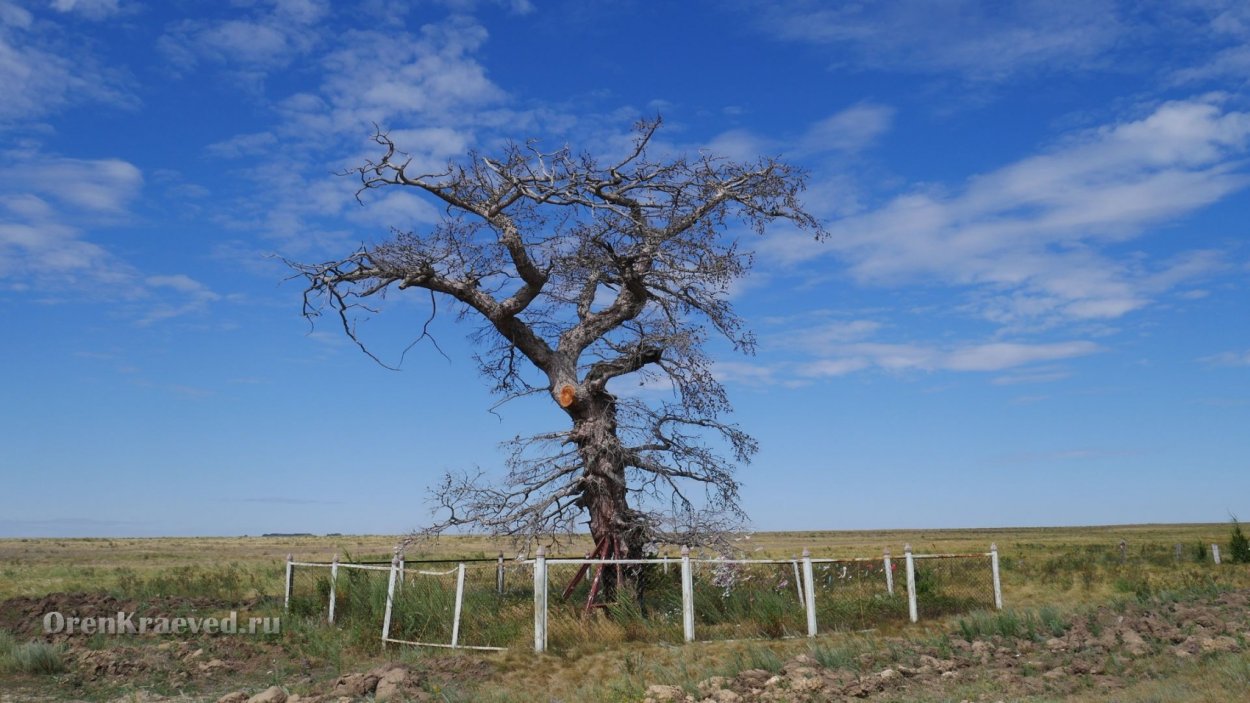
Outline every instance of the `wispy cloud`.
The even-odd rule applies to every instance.
[[[67,43],[49,22],[41,19],[25,8],[0,0],[0,96],[0,131],[35,126],[45,117],[73,105],[100,103],[125,108],[134,107],[138,102],[125,75],[104,65],[96,56],[89,45]],[[53,6],[64,12],[74,11],[95,15],[107,8],[108,3],[95,2],[79,4],[62,0]]]
[[[158,42],[159,47],[177,69],[191,71],[202,63],[222,65],[246,81],[259,84],[270,71],[285,67],[317,46],[321,36],[318,26],[330,11],[326,0],[271,0],[255,5],[248,13],[228,19],[204,20],[184,20],[171,25]]]
[[[713,373],[717,380],[726,384],[759,385],[772,385],[777,379],[777,369],[764,364],[738,361],[717,360],[713,367]]]
[[[1010,466],[1026,464],[1047,464],[1092,461],[1133,457],[1142,455],[1144,450],[1136,449],[1114,449],[1092,448],[1087,447],[1046,451],[1024,452],[995,456],[991,460],[995,465]]]
[[[1049,362],[1091,355],[1103,350],[1099,345],[1086,341],[1069,341],[1045,343],[996,342],[980,344],[968,344],[946,347],[924,344],[865,342],[836,346],[826,351],[826,357],[797,365],[796,372],[801,376],[814,378],[838,376],[872,368],[890,372],[910,372],[915,371],[994,372],[1041,362]]]
[[[866,326],[851,322],[765,335],[766,360],[757,362],[717,361],[714,368],[715,376],[724,383],[752,386],[799,386],[819,380],[875,371],[901,376],[936,373],[989,373],[1020,370],[994,378],[995,385],[1053,382],[1068,377],[1069,372],[1054,363],[1099,354],[1105,347],[1089,341],[1077,340],[1054,342],[967,342],[943,344],[920,342],[892,342],[867,339],[878,326]],[[790,352],[788,360],[782,350]]]
[[[827,48],[833,61],[854,67],[899,70],[921,73],[954,73],[975,81],[1000,81],[1024,71],[1059,71],[1087,67],[1115,47],[1125,28],[1114,4],[1108,0],[1058,3],[1041,0],[1016,0],[998,3],[960,2],[931,3],[921,0],[881,3],[827,3],[814,0],[774,0],[749,4],[762,30],[781,40],[798,41]]]
[[[1165,103],[1146,116],[1074,134],[1052,149],[970,179],[961,189],[922,188],[896,197],[880,207],[834,223],[830,242],[822,244],[800,236],[779,236],[763,254],[786,264],[837,253],[850,263],[851,273],[862,282],[888,285],[932,281],[972,289],[971,305],[984,317],[1004,325],[1026,326],[1062,321],[1112,319],[1141,308],[1159,294],[1223,267],[1221,251],[1188,251],[1163,261],[1111,256],[1107,251],[1137,237],[1150,226],[1184,215],[1245,188],[1250,182],[1242,164],[1250,132],[1250,114],[1223,109],[1220,95]]]
[[[85,17],[92,20],[101,20],[117,14],[121,11],[118,0],[52,0],[51,6],[55,11],[66,14],[73,14]]]
[[[835,345],[865,339],[873,335],[883,327],[883,323],[877,321],[864,319],[833,320],[806,327],[796,327],[787,331],[769,334],[764,340],[764,344],[767,348],[801,350],[810,353],[821,353]]]
[[[205,150],[210,155],[221,158],[227,158],[231,159],[262,154],[277,143],[276,137],[270,132],[241,134],[209,145]]]
[[[178,295],[174,300],[162,300],[150,306],[138,321],[139,325],[144,326],[168,319],[205,311],[210,303],[220,300],[221,296],[202,283],[184,274],[147,276],[144,282],[149,290],[154,291],[170,290]]]
[[[57,300],[89,295],[95,301],[124,302],[124,308],[141,326],[206,310],[208,305],[222,297],[186,274],[147,275],[94,240],[98,230],[132,224],[131,208],[144,186],[144,174],[134,165],[121,159],[77,159],[44,154],[33,151],[6,151],[7,166],[0,167],[0,285],[12,290],[33,291]]]
[[[1250,350],[1244,351],[1229,351],[1203,357],[1198,361],[1214,366],[1229,366],[1233,367],[1244,366],[1250,367]]]
[[[893,121],[895,110],[889,106],[867,101],[849,107],[811,125],[799,144],[801,151],[808,153],[818,153],[827,151],[854,152],[868,147],[889,130]]]
[[[0,281],[38,287],[47,284],[60,289],[99,285],[112,287],[104,293],[114,296],[133,294],[133,268],[87,238],[86,227],[95,224],[117,223],[126,217],[130,202],[139,194],[143,180],[140,170],[127,162],[115,159],[91,160],[61,158],[9,152],[5,155],[10,164],[0,169],[0,255]]]
[[[485,67],[473,57],[489,36],[483,27],[467,18],[453,17],[443,22],[424,26],[419,34],[405,34],[399,37],[372,31],[348,31],[340,48],[327,54],[321,61],[324,78],[319,92],[295,94],[282,103],[282,115],[290,133],[314,135],[357,135],[372,124],[429,123],[431,118],[448,131],[427,134],[436,147],[444,142],[454,122],[448,119],[502,99],[504,92],[487,77]],[[404,145],[419,152],[425,144]]]
[[[1047,383],[1062,380],[1069,377],[1071,373],[1066,370],[1054,368],[1043,368],[1018,373],[1006,374],[993,379],[994,385],[1007,386],[1026,384]]]
[[[391,226],[407,227],[437,220],[438,210],[417,196],[395,189],[364,194],[368,208],[357,208],[353,197],[359,184],[353,179],[331,175],[376,156],[374,145],[366,139],[376,124],[385,129],[408,156],[414,169],[440,170],[449,158],[460,156],[478,141],[476,130],[492,128],[492,120],[510,118],[491,114],[505,100],[506,93],[491,81],[475,55],[488,38],[485,29],[467,17],[457,16],[423,26],[419,32],[342,29],[340,41],[308,67],[319,79],[314,89],[274,98],[274,126],[269,130],[238,135],[208,147],[211,155],[228,158],[261,156],[242,171],[257,187],[231,206],[222,223],[233,229],[267,237],[279,251],[296,256],[326,248],[341,249],[356,226],[381,233]]]

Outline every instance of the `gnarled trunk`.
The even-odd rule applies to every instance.
[[[596,545],[607,545],[605,554],[617,559],[642,559],[646,540],[644,523],[640,515],[629,506],[624,448],[618,436],[615,397],[604,390],[586,392],[573,407],[566,408],[574,420],[574,428],[570,438],[576,445],[583,464],[583,473],[580,481],[581,495],[577,503],[588,512],[591,537]],[[602,590],[605,596],[612,596],[616,592],[618,573],[628,583],[639,570],[635,568],[624,569],[604,568]]]

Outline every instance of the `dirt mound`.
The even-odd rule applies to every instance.
[[[38,597],[16,597],[0,603],[0,628],[8,631],[21,638],[41,638],[50,641],[61,641],[67,639],[66,635],[43,635],[43,619],[45,615],[55,612],[67,617],[88,617],[113,618],[120,612],[136,614],[143,617],[209,616],[230,609],[245,609],[254,606],[256,602],[231,603],[205,598],[166,596],[138,599],[121,599],[106,593],[79,593],[55,593]]]

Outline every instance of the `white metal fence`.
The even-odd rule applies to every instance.
[[[501,602],[515,615],[519,607],[532,608],[534,652],[547,651],[552,613],[550,590],[553,568],[559,578],[573,568],[651,568],[652,590],[672,595],[649,605],[657,618],[680,616],[680,639],[692,643],[701,630],[713,633],[712,639],[733,638],[734,629],[725,622],[742,613],[730,606],[735,589],[755,588],[769,598],[750,598],[747,606],[769,609],[768,636],[814,636],[823,631],[904,616],[911,621],[979,608],[1003,608],[997,546],[976,554],[913,554],[909,544],[904,550],[902,578],[906,596],[896,593],[896,564],[889,551],[875,558],[814,558],[808,550],[795,559],[697,559],[684,547],[679,561],[667,558],[623,560],[548,558],[541,547],[534,559],[450,560],[407,563],[397,555],[390,564],[368,563],[287,561],[284,606],[289,612],[296,597],[297,572],[328,574],[328,580],[316,578],[314,588],[301,587],[298,601],[307,613],[324,611],[331,624],[344,606],[371,619],[381,610],[381,643],[500,651],[526,633],[503,633],[510,641],[489,641],[491,629],[503,616]],[[440,635],[442,639],[407,637],[409,630]],[[563,596],[574,591],[575,578]],[[342,582],[347,573],[352,583]],[[588,603],[596,597],[591,589]],[[385,589],[379,580],[385,574]]]

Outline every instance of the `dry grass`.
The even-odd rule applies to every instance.
[[[997,542],[1003,562],[1004,597],[1009,607],[1030,608],[1055,605],[1069,609],[1192,586],[1250,587],[1250,573],[1238,567],[1219,568],[1196,560],[1197,549],[1228,541],[1227,523],[1187,525],[1140,525],[1104,527],[760,533],[738,542],[751,557],[792,557],[808,547],[816,556],[878,556],[888,547],[897,558],[909,542],[917,553],[981,553]],[[180,574],[160,589],[201,589],[227,573],[251,595],[280,595],[286,554],[299,560],[326,561],[335,553],[359,560],[386,560],[397,539],[387,536],[336,536],[332,537],[246,537],[120,539],[0,539],[0,599],[77,591],[125,591],[147,588],[163,576]],[[387,654],[422,661],[485,657],[497,672],[467,691],[440,691],[449,700],[572,700],[595,701],[637,700],[647,684],[660,682],[686,686],[745,668],[769,668],[812,647],[806,639],[760,642],[720,642],[683,646],[637,643],[620,624],[602,619],[562,625],[581,629],[552,635],[574,644],[562,654],[535,656],[522,647],[500,655],[392,650]],[[1250,682],[1250,658],[1230,655],[1215,661],[1209,677],[1191,665],[1179,664],[1154,680],[1116,692],[1114,700],[1135,703],[1150,701],[1218,700]],[[362,670],[379,656],[372,625],[362,637],[345,641],[311,619],[284,637],[295,652],[333,662],[334,670]],[[516,555],[508,545],[477,537],[449,537],[419,553],[408,553],[408,559]],[[821,645],[835,652],[872,648],[876,637],[904,632],[910,637],[929,637],[951,623],[927,622],[918,627],[896,626],[867,635],[832,635],[821,637]],[[1184,560],[1176,564],[1171,557],[1173,544],[1182,544]],[[1129,562],[1121,565],[1117,544],[1127,542]],[[589,545],[573,545],[562,553],[580,556]]]
[[[37,596],[53,592],[111,590],[128,578],[141,580],[176,567],[215,568],[225,564],[256,575],[276,593],[281,592],[282,562],[291,553],[296,560],[327,561],[336,553],[360,560],[388,560],[398,538],[390,536],[136,538],[0,539],[0,600],[18,595]],[[737,543],[751,557],[792,557],[808,547],[817,556],[879,556],[887,547],[898,557],[908,542],[917,553],[985,552],[995,542],[1008,565],[1056,558],[1093,547],[1112,557],[1120,540],[1127,541],[1132,556],[1148,544],[1158,551],[1180,542],[1188,555],[1197,544],[1225,543],[1229,527],[1222,523],[1205,524],[1100,526],[1091,527],[757,533]],[[1080,602],[1111,593],[1108,583],[1100,593],[1008,579],[1003,584],[1010,602],[1027,605]],[[407,558],[515,555],[511,544],[474,536],[448,536]],[[564,555],[582,556],[589,548],[589,543],[564,547]]]

